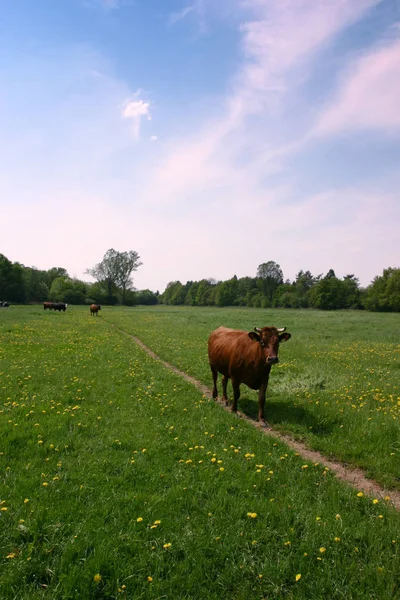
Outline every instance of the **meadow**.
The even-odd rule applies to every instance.
[[[139,309],[120,309],[107,313],[107,320],[124,330],[136,335],[162,358],[212,388],[212,380],[207,358],[207,340],[211,331],[220,325],[246,330],[267,325],[285,326],[292,335],[292,339],[280,346],[280,364],[272,368],[266,403],[266,419],[273,427],[298,439],[327,456],[364,469],[367,475],[389,488],[400,489],[400,316],[396,314],[381,314],[358,311],[341,311],[234,309],[159,307],[153,310]],[[239,407],[247,416],[257,419],[257,394],[242,385]],[[230,383],[227,391],[231,400],[233,395]],[[218,392],[222,393],[220,377]]]
[[[287,327],[294,337],[280,348],[281,363],[273,368],[266,404],[268,422],[303,439],[310,447],[362,467],[385,484],[398,489],[399,321],[396,315],[291,311],[268,311],[257,309],[103,308],[99,317],[91,317],[87,307],[69,307],[66,313],[44,312],[41,307],[11,307],[0,312],[0,599],[149,599],[247,599],[400,598],[400,517],[387,498],[371,498],[337,480],[324,465],[310,463],[284,445],[226,411],[139,348],[128,334],[136,335],[162,358],[212,387],[206,356],[206,340],[211,330],[221,324],[246,329],[271,324]],[[251,417],[256,415],[256,395],[243,387],[239,408]]]

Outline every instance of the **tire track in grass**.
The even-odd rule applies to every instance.
[[[275,438],[281,441],[297,452],[306,460],[319,463],[325,466],[335,473],[338,479],[342,480],[356,489],[374,497],[380,497],[381,499],[390,498],[390,503],[400,512],[400,492],[393,490],[387,490],[375,481],[367,478],[361,469],[348,466],[336,461],[327,458],[317,451],[311,450],[300,442],[296,441],[289,436],[279,432],[271,428],[266,428],[240,411],[237,412],[238,416],[245,420],[265,434]],[[149,355],[169,370],[173,372],[195,386],[206,397],[212,399],[212,394],[210,389],[195,378],[180,370],[173,365],[163,360],[137,337],[113,325],[112,326],[120,332],[129,337]],[[217,403],[226,411],[231,412],[231,408],[219,399],[213,399]]]

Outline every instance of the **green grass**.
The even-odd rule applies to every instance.
[[[220,325],[247,330],[266,325],[286,326],[293,338],[280,347],[280,364],[272,368],[266,403],[266,420],[277,429],[305,442],[310,448],[321,451],[325,455],[364,469],[366,474],[389,488],[400,488],[400,317],[396,314],[377,314],[358,311],[342,311],[330,312],[297,310],[227,309],[157,307],[152,309],[143,308],[110,310],[103,317],[125,330],[137,335],[161,357],[197,378],[211,387],[211,374],[207,359],[207,340],[211,331]],[[257,412],[257,393],[242,385],[239,409],[256,420]],[[232,399],[232,389],[228,385],[228,392]]]
[[[291,598],[295,599],[346,598],[400,598],[399,516],[387,502],[357,495],[357,491],[337,481],[328,470],[317,464],[308,463],[292,451],[221,408],[180,377],[163,368],[108,321],[135,334],[177,365],[206,380],[206,370],[196,359],[195,331],[213,328],[219,314],[229,318],[229,312],[146,310],[105,309],[100,318],[90,317],[87,309],[70,307],[65,314],[49,313],[34,307],[13,308],[0,314],[0,509],[0,596],[1,600],[146,598],[215,599]],[[276,385],[289,371],[285,370],[270,383]],[[174,347],[167,353],[174,334],[174,320],[176,332]],[[284,392],[274,391],[277,405]]]

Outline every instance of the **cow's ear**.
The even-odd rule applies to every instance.
[[[248,334],[251,340],[256,341],[260,341],[260,337],[258,333],[251,331]]]
[[[289,333],[284,333],[279,336],[280,343],[281,342],[287,341],[291,338],[291,334]]]

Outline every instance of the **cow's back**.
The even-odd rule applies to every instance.
[[[250,340],[247,332],[223,327],[219,327],[211,333],[208,342],[208,354],[210,366],[213,367],[223,374],[229,377],[229,368],[236,355],[244,351],[249,344]]]

